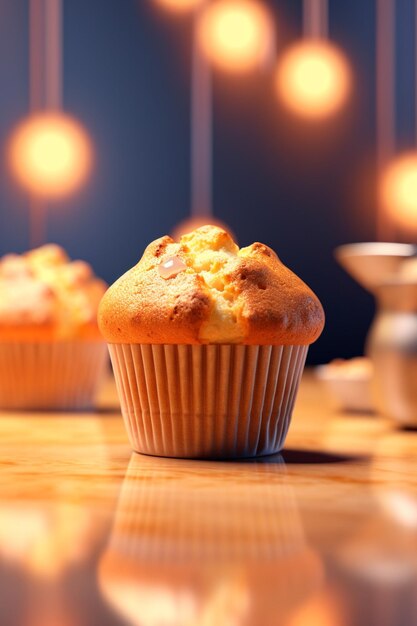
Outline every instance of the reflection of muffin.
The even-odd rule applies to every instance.
[[[332,555],[332,577],[339,585],[344,604],[348,607],[346,625],[351,626],[397,626],[401,624],[417,624],[417,606],[415,601],[417,586],[417,557],[415,528],[409,528],[405,525],[397,524],[386,516],[378,514],[370,517],[356,533]]]
[[[368,481],[369,492],[365,495],[361,484],[361,496],[356,495],[354,499],[354,510],[357,521],[349,537],[344,537],[328,551],[330,576],[339,589],[345,607],[346,617],[345,626],[392,626],[417,624],[417,606],[416,602],[417,580],[417,502],[415,484],[417,465],[415,454],[415,442],[408,432],[388,432],[389,424],[382,421],[380,431],[368,433],[367,453],[370,458]],[[350,519],[346,510],[343,519]],[[371,444],[370,434],[374,436]]]
[[[269,454],[282,448],[288,428],[297,389],[309,344],[319,336],[323,326],[323,311],[316,297],[306,285],[283,265],[271,249],[258,242],[240,250],[226,232],[214,226],[205,226],[182,237],[178,244],[166,236],[150,244],[139,263],[118,280],[107,292],[100,305],[99,322],[103,334],[109,344],[124,416],[133,448],[145,453],[185,457],[236,457]]]
[[[22,255],[7,255],[0,260],[0,408],[78,408],[90,405],[102,376],[106,360],[105,346],[100,338],[96,321],[98,304],[105,289],[105,284],[94,276],[89,265],[82,261],[71,261],[60,247],[50,244]]]
[[[157,623],[199,626],[223,626],[230,624],[261,626],[284,623],[284,618],[309,595],[321,580],[322,571],[320,560],[307,546],[293,495],[286,481],[285,467],[280,458],[270,464],[195,464],[185,461],[179,465],[174,461],[134,456],[131,460],[122,490],[110,542],[99,564],[100,587],[105,597],[130,623],[144,625]]]
[[[371,476],[373,493],[385,516],[406,528],[412,529],[413,533],[417,531],[417,495],[414,477],[417,472],[417,460],[415,452],[415,440],[408,432],[399,431],[395,432],[386,432],[378,438],[373,448],[373,455],[371,467]],[[381,483],[381,474],[384,479]],[[416,564],[417,562],[417,550],[416,552]]]
[[[0,553],[2,561],[16,562],[24,569],[34,574],[39,578],[50,579],[58,577],[69,565],[82,562],[96,544],[97,530],[97,520],[92,520],[92,512],[73,503],[57,502],[46,511],[31,505],[11,504],[0,506]]]

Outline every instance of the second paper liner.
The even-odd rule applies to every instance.
[[[222,344],[217,345],[111,344],[109,348],[125,422],[132,447],[135,451],[158,456],[198,458],[228,458],[251,457],[276,453],[282,449],[288,429],[299,383],[305,362],[308,346],[253,346]]]
[[[105,342],[100,341],[70,340],[68,341],[22,342],[0,342],[0,409],[41,410],[77,410],[91,408],[94,404],[98,389],[105,375],[108,358]]]

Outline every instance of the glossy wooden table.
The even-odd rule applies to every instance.
[[[145,626],[340,626],[413,626],[417,621],[417,432],[396,430],[389,422],[374,416],[338,414],[332,410],[310,373],[304,377],[284,455],[239,463],[193,462],[131,455],[112,383],[105,388],[97,414],[0,414],[0,626],[100,626],[130,624]]]

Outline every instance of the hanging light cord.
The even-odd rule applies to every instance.
[[[29,0],[29,104],[30,112],[34,113],[46,109],[60,110],[62,104],[62,0]],[[46,215],[47,211],[47,205],[45,200],[31,195],[29,199],[30,224],[29,229],[30,247],[36,247],[45,242],[47,237]]]
[[[305,37],[310,38],[315,38],[326,39],[328,36],[328,0],[304,0],[303,7],[303,32]]]
[[[191,214],[195,216],[212,216],[212,84],[209,64],[201,50],[197,37],[197,24],[200,12],[204,8],[204,2],[195,10],[193,30],[192,68],[191,83]]]
[[[393,156],[395,148],[395,7],[394,0],[377,0],[376,29],[376,136],[377,168],[378,178],[389,159]],[[393,238],[392,223],[378,200],[376,227],[377,238],[381,241],[389,241]]]

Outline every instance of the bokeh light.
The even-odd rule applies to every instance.
[[[207,224],[219,227],[227,231],[233,240],[238,241],[232,230],[222,221],[210,215],[202,216],[197,215],[186,219],[177,224],[171,232],[171,236],[175,241],[179,241],[182,235],[187,234],[196,229]]]
[[[344,626],[348,623],[345,618],[345,611],[339,597],[335,592],[331,593],[328,590],[320,592],[308,600],[305,604],[298,608],[289,621],[288,626]]]
[[[185,13],[193,10],[201,4],[202,4],[202,0],[155,0],[156,4],[170,11],[181,13]]]
[[[417,152],[411,151],[397,157],[388,164],[381,174],[380,185],[379,189],[381,205],[394,222],[400,225],[417,231]]]
[[[85,130],[76,120],[67,115],[47,112],[30,116],[21,122],[11,135],[8,148],[8,158],[11,170],[17,180],[24,188],[35,196],[48,197],[59,197],[67,195],[82,185],[91,170],[92,162],[92,148],[90,140]]]
[[[273,48],[274,36],[271,16],[264,6],[254,0],[220,0],[208,5],[201,15],[198,25],[198,40],[205,55],[211,63],[224,70],[238,73],[250,71],[264,64],[267,60]]]
[[[334,114],[344,105],[351,89],[352,78],[350,66],[343,52],[333,44],[323,40],[303,40],[292,45],[283,55],[278,64],[275,76],[275,87],[278,97],[291,112],[304,118],[315,119],[325,118]]]

